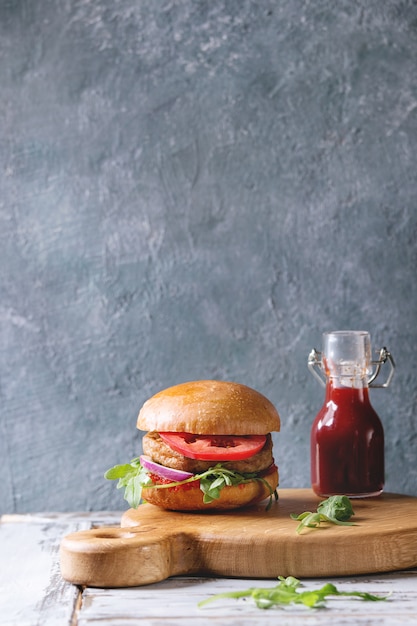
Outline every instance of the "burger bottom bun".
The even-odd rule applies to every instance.
[[[142,496],[145,501],[165,509],[177,511],[193,511],[226,510],[249,506],[270,497],[271,493],[275,491],[279,483],[278,469],[274,464],[268,473],[262,476],[263,480],[267,482],[270,488],[262,481],[256,479],[237,485],[224,487],[221,491],[219,498],[207,504],[203,502],[203,493],[200,489],[198,483],[189,483],[181,487],[163,488],[143,488]]]

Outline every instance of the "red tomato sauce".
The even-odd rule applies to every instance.
[[[331,383],[327,384],[325,403],[316,417],[311,430],[311,470],[312,488],[319,495],[328,497],[335,494],[354,496],[376,495],[382,491],[384,483],[384,437],[383,428],[378,416],[370,404],[368,388],[334,388]]]
[[[200,480],[196,480],[188,483],[178,485],[168,488],[169,491],[187,491],[200,486]],[[174,482],[170,480],[162,477],[155,474],[150,473],[149,475],[151,479],[154,484],[168,484]]]

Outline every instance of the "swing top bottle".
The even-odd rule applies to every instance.
[[[309,366],[312,372],[325,386],[325,400],[312,425],[310,441],[311,451],[311,485],[316,494],[325,497],[337,494],[343,494],[352,497],[367,497],[379,495],[384,489],[384,433],[381,421],[371,404],[369,396],[369,387],[376,378],[382,363],[389,360],[391,367],[390,377],[382,387],[388,386],[394,370],[393,359],[385,347],[380,352],[379,361],[372,361],[369,332],[361,331],[336,331],[323,334],[323,349],[321,353],[314,350],[309,355]],[[321,370],[318,376],[317,369]]]

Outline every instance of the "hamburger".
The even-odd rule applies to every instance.
[[[124,465],[117,465],[106,472],[105,477],[111,480],[118,479],[118,488],[125,488],[125,498],[133,509],[144,501],[166,509],[181,511],[203,511],[215,509],[233,509],[254,504],[268,498],[271,503],[279,483],[278,470],[273,457],[271,432],[280,430],[280,418],[273,404],[262,394],[247,386],[233,382],[203,380],[183,383],[158,392],[144,403],[138,415],[137,427],[146,432],[142,439],[143,454]]]

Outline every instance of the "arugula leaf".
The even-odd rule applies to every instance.
[[[328,519],[340,521],[348,521],[354,513],[351,502],[347,496],[343,495],[334,495],[323,501],[318,505],[317,510],[319,513],[325,515]]]
[[[117,489],[125,488],[124,498],[132,508],[137,508],[141,502],[142,488],[152,482],[146,471],[141,465],[139,458],[135,458],[129,464],[117,465],[105,472],[104,477],[109,480],[118,480]]]
[[[129,472],[133,469],[131,464],[124,464],[122,465],[117,465],[110,469],[105,473],[105,478],[111,480],[122,478]]]
[[[347,496],[343,495],[334,495],[323,501],[318,506],[316,512],[307,511],[298,515],[293,513],[289,515],[293,519],[300,522],[296,530],[297,533],[301,533],[304,528],[315,528],[323,522],[332,523],[338,525],[350,526],[355,524],[348,521],[354,514],[351,502]]]
[[[135,458],[129,464],[117,465],[105,472],[104,477],[110,480],[118,480],[117,488],[125,488],[124,498],[132,508],[137,508],[141,502],[142,487],[159,489],[170,488],[192,482],[200,481],[200,488],[203,493],[203,503],[209,503],[219,498],[221,491],[225,486],[238,485],[255,479],[265,483],[270,493],[267,511],[271,507],[273,495],[277,499],[277,493],[270,486],[266,480],[260,477],[255,473],[241,473],[225,468],[219,463],[200,474],[196,474],[186,480],[159,484],[153,483],[146,469],[141,466],[139,458]]]
[[[321,608],[325,606],[325,602],[328,597],[343,596],[357,598],[367,601],[377,601],[386,600],[388,596],[377,596],[364,592],[343,592],[338,590],[333,584],[329,583],[325,584],[321,589],[301,591],[298,590],[301,585],[300,581],[292,576],[286,577],[278,576],[279,583],[275,587],[269,588],[260,588],[252,587],[246,590],[220,593],[210,597],[197,604],[201,608],[214,601],[226,598],[231,598],[236,599],[244,597],[249,597],[253,599],[257,607],[263,609],[268,609],[274,606],[279,605],[301,604],[312,609]]]

